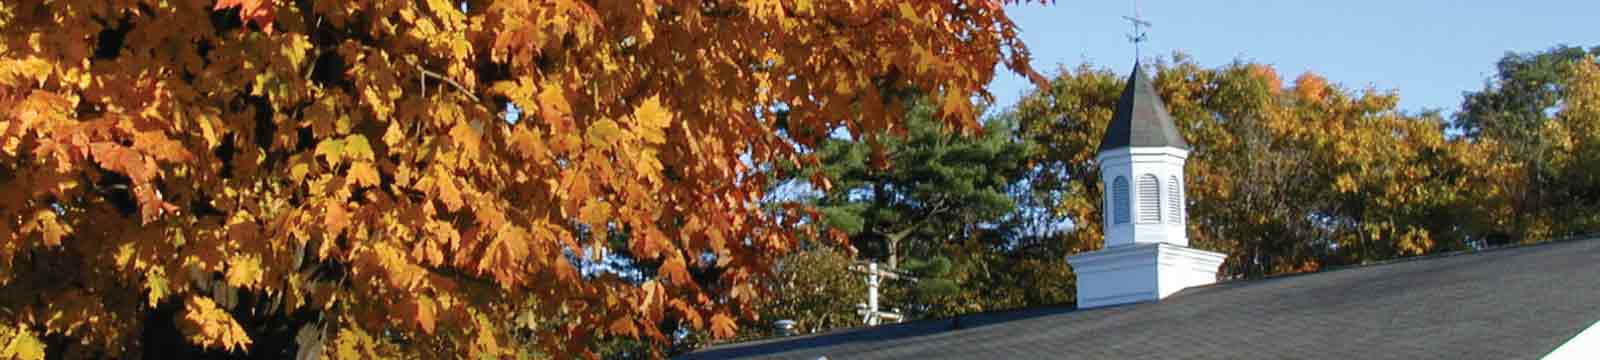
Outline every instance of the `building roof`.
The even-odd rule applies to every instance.
[[[1122,94],[1117,103],[1114,114],[1100,145],[1099,152],[1128,147],[1174,147],[1189,150],[1189,146],[1183,138],[1148,77],[1136,62]]]
[[[992,359],[1115,358],[1529,358],[1542,357],[1600,319],[1600,240],[1580,240],[1421,258],[1307,274],[1228,282],[1188,289],[1161,301],[1084,310],[1062,305],[922,321],[712,347],[683,356],[688,359],[759,358],[806,359],[901,359],[975,358]]]

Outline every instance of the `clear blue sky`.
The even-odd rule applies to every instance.
[[[1486,78],[1494,72],[1494,63],[1508,51],[1525,52],[1542,50],[1561,44],[1587,47],[1600,45],[1600,0],[1447,1],[1443,0],[1258,0],[1139,0],[1143,17],[1154,23],[1144,47],[1144,58],[1183,50],[1202,66],[1213,67],[1241,59],[1273,65],[1287,83],[1308,69],[1350,89],[1399,90],[1402,110],[1443,109],[1449,114],[1459,108],[1462,91],[1481,89]],[[1058,65],[1073,67],[1086,62],[1124,72],[1132,65],[1133,49],[1124,36],[1132,30],[1121,17],[1133,13],[1132,0],[1058,1],[1053,6],[1014,5],[1007,8],[1032,51],[1034,67],[1049,78],[1057,73]],[[1032,84],[1001,68],[990,87],[999,107],[1010,107]]]

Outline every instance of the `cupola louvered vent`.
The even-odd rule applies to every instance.
[[[1161,223],[1160,203],[1160,182],[1155,175],[1146,174],[1141,176],[1137,185],[1138,197],[1138,219],[1139,223]]]
[[[1112,191],[1111,207],[1113,212],[1114,224],[1124,224],[1130,222],[1131,218],[1129,210],[1129,193],[1130,193],[1128,180],[1124,177],[1118,175],[1113,182]]]
[[[1180,179],[1176,176],[1170,176],[1167,189],[1168,203],[1168,207],[1167,222],[1171,224],[1182,224],[1184,210]]]

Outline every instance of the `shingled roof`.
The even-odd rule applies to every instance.
[[[806,359],[903,359],[1210,358],[1536,358],[1547,354],[1600,318],[1600,240],[1581,240],[1422,258],[1308,274],[1229,282],[1185,290],[1162,301],[1079,311],[1069,306],[1046,307],[913,322],[754,342],[720,345],[683,356],[688,359],[759,358]]]
[[[1124,90],[1118,101],[1111,121],[1099,147],[1099,152],[1128,147],[1174,147],[1184,149],[1190,148],[1183,138],[1152,84],[1139,65],[1135,63]]]

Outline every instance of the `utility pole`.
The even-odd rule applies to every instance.
[[[905,275],[893,269],[880,269],[875,261],[858,263],[851,266],[849,270],[865,274],[868,290],[866,303],[857,305],[857,313],[863,316],[863,322],[868,326],[876,326],[887,320],[897,322],[904,321],[903,315],[897,312],[881,310],[879,290],[883,278],[916,281],[915,278]]]

